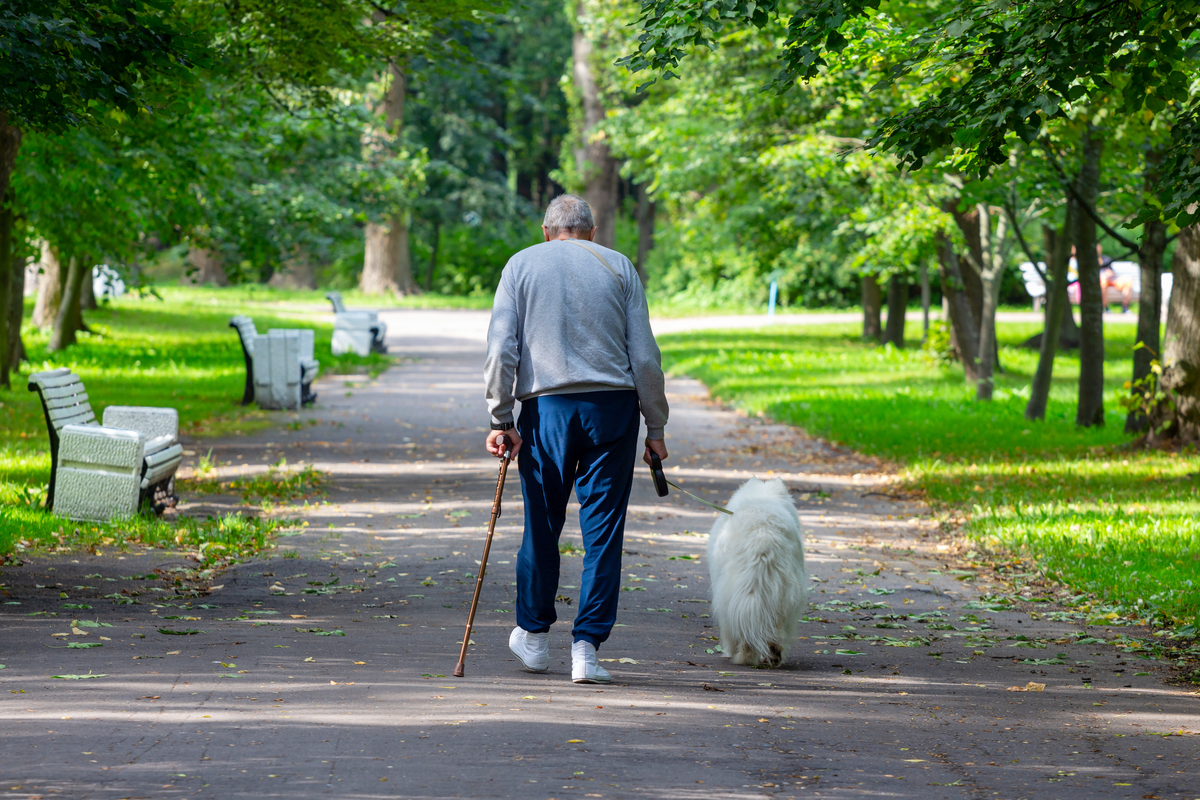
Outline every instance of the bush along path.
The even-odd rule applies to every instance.
[[[163,797],[338,796],[615,797],[700,796],[961,798],[1190,797],[1200,778],[1196,739],[1200,721],[1194,689],[1177,686],[1179,654],[1155,651],[1152,630],[1135,625],[1114,628],[1064,610],[1020,561],[985,570],[986,559],[943,535],[938,518],[877,461],[712,404],[699,382],[672,379],[671,478],[696,494],[721,502],[749,475],[782,477],[789,486],[806,529],[812,602],[783,669],[736,668],[720,653],[709,606],[705,538],[715,513],[679,495],[660,500],[640,468],[626,538],[619,626],[599,654],[616,679],[609,687],[570,684],[569,633],[582,563],[577,527],[567,524],[549,673],[522,672],[506,647],[513,618],[513,571],[523,512],[515,484],[507,494],[463,679],[451,679],[495,485],[495,462],[480,455],[485,423],[481,381],[482,342],[450,312],[406,312],[387,318],[393,347],[420,358],[376,378],[323,383],[321,404],[265,431],[212,443],[211,493],[191,496],[182,513],[217,514],[244,502],[240,485],[281,462],[310,465],[324,477],[323,497],[273,501],[298,521],[266,556],[193,583],[174,570],[196,566],[184,556],[63,553],[3,568],[4,670],[0,670],[11,751],[38,754],[6,772],[16,797],[59,792]]]

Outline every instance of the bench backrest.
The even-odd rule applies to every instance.
[[[1114,261],[1110,265],[1117,277],[1123,279],[1130,281],[1133,291],[1140,294],[1140,277],[1141,279],[1140,265],[1134,262],[1120,261]]]
[[[51,433],[52,443],[56,443],[58,431],[68,424],[98,424],[82,380],[67,367],[31,374],[28,383],[29,390],[38,392],[42,402],[48,428]]]
[[[1026,286],[1027,292],[1032,296],[1036,297],[1045,294],[1045,283],[1032,262],[1023,262],[1019,268]],[[1039,266],[1046,271],[1046,264],[1039,262]]]
[[[258,327],[254,326],[254,320],[244,314],[238,314],[235,318],[229,320],[229,327],[235,327],[238,331],[238,335],[241,339],[241,349],[247,358],[254,355],[254,337],[258,336]]]
[[[343,313],[347,311],[341,293],[336,291],[331,291],[326,294],[326,298],[331,302],[334,313]]]

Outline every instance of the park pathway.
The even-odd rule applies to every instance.
[[[168,578],[188,561],[180,554],[72,554],[3,568],[0,797],[23,798],[660,798],[1200,798],[1200,696],[1164,683],[1171,666],[1122,652],[1097,640],[1139,630],[1088,627],[1037,602],[1000,610],[980,598],[996,587],[943,537],[925,505],[899,495],[883,465],[802,434],[713,405],[696,381],[671,380],[670,468],[677,483],[720,502],[750,475],[783,477],[791,489],[806,529],[813,606],[784,669],[735,668],[718,652],[708,604],[705,534],[715,514],[682,496],[659,499],[639,466],[627,536],[620,625],[600,653],[616,682],[606,687],[570,684],[569,629],[582,559],[567,547],[549,674],[523,673],[507,650],[521,513],[518,481],[510,482],[464,679],[451,678],[494,488],[496,462],[481,454],[486,425],[481,376],[486,316],[473,312],[388,312],[392,350],[407,358],[377,379],[326,377],[318,405],[251,437],[193,444],[195,454],[211,448],[223,478],[256,473],[284,458],[290,466],[311,463],[328,476],[322,503],[274,510],[299,522],[270,557],[228,569],[198,598]],[[182,514],[215,514],[236,506],[236,497],[190,496]],[[104,596],[138,590],[138,604],[116,605]],[[194,635],[166,635],[158,630],[202,630]],[[104,646],[66,649],[68,640]],[[1010,691],[1033,682],[1045,691]]]

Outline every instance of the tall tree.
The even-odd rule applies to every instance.
[[[167,4],[146,0],[8,0],[0,10],[0,206],[14,207],[9,187],[25,131],[59,132],[97,121],[114,108],[132,114],[144,105],[145,87],[152,77],[186,70],[203,49],[182,31]],[[8,375],[20,336],[20,317],[9,314],[20,265],[12,259],[13,247],[0,248],[0,335],[0,385],[8,386]],[[0,239],[12,242],[13,213],[0,214]]]
[[[1180,232],[1172,263],[1173,285],[1168,312],[1162,361],[1163,369],[1159,385],[1166,397],[1151,414],[1153,429],[1149,438],[1153,441],[1175,438],[1187,442],[1200,442],[1200,318],[1200,257],[1200,222],[1183,228]],[[1188,213],[1197,214],[1196,206],[1188,209]]]
[[[594,10],[590,8],[595,0],[574,0],[576,20],[572,51],[572,72],[581,107],[582,120],[575,152],[577,178],[583,186],[582,195],[591,208],[597,229],[596,242],[607,247],[613,247],[615,241],[620,163],[613,155],[603,126],[607,116],[605,97],[596,78],[596,39],[601,33],[593,18]]]
[[[1072,197],[1067,197],[1065,221],[1060,233],[1048,238],[1048,277],[1044,328],[1039,346],[1039,357],[1025,411],[1025,417],[1030,420],[1044,420],[1050,391],[1055,357],[1061,338],[1060,333],[1064,318],[1072,318],[1067,290],[1070,253],[1079,205]]]
[[[1097,250],[1096,222],[1083,206],[1094,208],[1099,194],[1100,164],[1104,142],[1101,133],[1089,122],[1084,130],[1080,151],[1082,162],[1076,190],[1083,213],[1076,214],[1075,250],[1080,291],[1080,330],[1081,336],[1079,394],[1076,423],[1082,427],[1104,425],[1103,393],[1104,389],[1104,342],[1103,319],[1104,304],[1099,272],[1100,267]]]
[[[380,294],[392,292],[402,295],[420,292],[413,276],[409,243],[409,222],[406,209],[400,208],[394,210],[382,220],[367,223],[365,230],[365,247],[363,267],[359,282],[360,289],[366,294]],[[382,81],[385,86],[379,108],[383,121],[382,129],[372,139],[397,140],[403,131],[406,93],[406,78],[400,64],[391,62]]]
[[[1162,297],[1162,269],[1166,243],[1167,226],[1157,218],[1145,221],[1139,250],[1140,288],[1138,309],[1137,346],[1133,355],[1131,384],[1140,385],[1152,376],[1152,363],[1161,357],[1160,329],[1162,309],[1166,299]],[[1163,152],[1156,148],[1151,148],[1146,152],[1144,179],[1146,193],[1154,193]],[[1124,430],[1128,433],[1139,433],[1146,430],[1149,420],[1141,408],[1132,408],[1127,416]]]

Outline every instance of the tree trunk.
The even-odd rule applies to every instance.
[[[1161,278],[1164,253],[1166,246],[1166,226],[1157,220],[1145,223],[1139,255],[1141,286],[1138,309],[1137,342],[1140,346],[1133,352],[1133,368],[1132,381],[1135,385],[1151,376],[1151,362],[1161,358],[1161,332],[1162,292]],[[1146,430],[1150,421],[1144,413],[1132,409],[1126,418],[1125,433],[1138,433]]]
[[[887,301],[888,315],[882,338],[884,344],[890,343],[895,347],[901,349],[905,348],[905,317],[909,296],[909,286],[906,279],[899,275],[892,275],[889,281],[887,295]]]
[[[42,328],[54,324],[58,316],[65,277],[65,271],[61,269],[58,252],[48,242],[42,241],[39,269],[40,269],[37,294],[32,321],[35,327]]]
[[[212,249],[202,248],[193,248],[188,251],[186,259],[189,269],[183,280],[186,285],[201,285],[210,284],[216,286],[229,286],[229,281],[221,262],[220,254]]]
[[[10,365],[9,356],[9,338],[11,334],[8,323],[11,294],[16,290],[16,273],[18,268],[23,270],[23,266],[16,263],[13,244],[14,216],[13,209],[0,198],[0,310],[3,314],[0,318],[0,387],[11,388],[9,376]]]
[[[392,292],[403,295],[420,293],[413,277],[409,247],[408,218],[403,210],[386,219],[366,225],[363,272],[360,277],[360,289],[367,294],[381,294]],[[400,67],[394,62],[387,67],[390,83],[381,103],[387,133],[391,136],[398,136],[403,127],[406,90],[406,80]]]
[[[22,138],[21,129],[8,125],[8,112],[0,109],[0,202],[4,202],[8,195],[8,188]]]
[[[90,274],[90,259],[80,256],[71,256],[60,305],[48,347],[49,351],[60,351],[71,345],[76,343],[76,334],[82,327],[81,301],[83,284]]]
[[[1068,271],[1063,273],[1064,287],[1069,279],[1069,262],[1074,233],[1074,215],[1069,224],[1059,231],[1048,225],[1043,225],[1044,251],[1049,255],[1056,253],[1059,241],[1063,240],[1064,255],[1063,269]],[[1065,350],[1078,349],[1080,342],[1079,329],[1074,317],[1072,307],[1068,299],[1063,311],[1058,343],[1059,348]],[[1066,198],[1068,211],[1073,214],[1078,213],[1078,207],[1070,196]],[[1047,320],[1049,311],[1047,306]]]
[[[1070,318],[1070,304],[1067,291],[1071,238],[1074,230],[1078,206],[1072,198],[1067,197],[1065,222],[1061,233],[1054,234],[1052,229],[1044,237],[1047,244],[1046,252],[1049,259],[1048,269],[1050,281],[1047,290],[1044,330],[1040,342],[1039,358],[1031,388],[1030,398],[1026,406],[1025,417],[1030,420],[1044,419],[1052,382],[1053,366],[1057,347],[1063,346],[1061,332],[1064,318]]]
[[[1103,293],[1099,281],[1099,262],[1096,250],[1096,222],[1081,208],[1076,217],[1076,233],[1075,237],[1077,268],[1081,292],[1080,312],[1080,376],[1076,424],[1084,427],[1104,425],[1103,393],[1104,383]],[[1083,136],[1081,168],[1076,190],[1081,202],[1095,208],[1099,190],[1099,176],[1103,139],[1098,130],[1089,124]]]
[[[649,197],[649,193],[643,184],[637,184],[635,188],[637,195],[637,208],[636,213],[638,229],[638,248],[635,266],[644,288],[648,280],[646,263],[650,252],[654,246],[655,222],[657,203]]]
[[[7,306],[0,305],[0,326],[8,330],[6,350],[0,350],[0,362],[6,363],[10,372],[17,370],[21,361],[26,360],[26,352],[20,335],[24,309],[24,302],[26,278],[25,249],[22,244],[26,227],[17,220],[14,215],[9,265],[9,297]],[[9,197],[13,196],[10,188]]]
[[[1173,284],[1169,305],[1162,361],[1163,369],[1159,387],[1167,394],[1168,401],[1161,404],[1151,415],[1154,428],[1150,438],[1155,441],[1174,437],[1186,442],[1200,442],[1200,225],[1194,224],[1180,231],[1172,262]],[[1194,214],[1196,206],[1187,209]]]
[[[999,365],[997,340],[995,323],[1001,283],[1006,266],[1004,241],[1007,233],[1007,218],[1002,214],[996,216],[995,228],[992,227],[993,211],[985,204],[979,204],[976,209],[979,228],[979,261],[982,301],[979,322],[979,378],[977,386],[977,400],[991,400],[994,392],[994,374]]]
[[[922,342],[927,341],[930,324],[930,315],[931,289],[928,270],[928,261],[922,260],[919,269],[919,280],[923,325]]]
[[[580,134],[581,139],[575,153],[577,170],[583,187],[582,197],[590,205],[597,230],[595,242],[606,247],[614,247],[618,194],[619,163],[611,154],[605,133],[600,128],[606,117],[602,96],[595,79],[591,60],[593,56],[592,43],[583,29],[582,20],[577,20],[573,41],[573,73],[576,87],[582,99],[583,111],[583,125]],[[580,18],[586,14],[587,0],[578,0],[576,12]]]
[[[432,291],[432,285],[433,277],[435,273],[440,245],[440,231],[441,225],[440,221],[435,221],[432,225],[429,262],[424,281],[424,290],[427,294]]]
[[[27,360],[27,354],[20,334],[24,311],[24,299],[25,277],[24,264],[18,259],[12,266],[9,303],[7,316],[8,340],[7,361],[10,371],[15,371],[21,362]],[[0,360],[5,357],[5,353],[0,353]],[[0,315],[4,310],[0,309]]]
[[[862,293],[863,327],[862,337],[864,341],[878,342],[881,337],[881,317],[882,295],[876,275],[863,275],[861,281]]]
[[[81,287],[80,306],[82,310],[94,310],[98,308],[94,290],[93,269],[87,269]]]
[[[1133,354],[1133,367],[1132,382],[1136,386],[1151,375],[1151,362],[1160,358],[1160,335],[1162,302],[1161,291],[1162,262],[1166,245],[1166,227],[1159,219],[1145,223],[1139,254],[1141,284],[1138,309],[1137,340],[1138,345]],[[1158,180],[1158,170],[1161,154],[1156,150],[1151,150],[1146,157],[1145,187],[1148,192],[1156,191]],[[1125,433],[1139,433],[1145,431],[1149,424],[1148,416],[1136,409],[1132,409],[1126,417]]]
[[[947,300],[951,329],[964,369],[966,380],[975,381],[978,377],[978,331],[963,284],[963,279],[958,257],[951,239],[943,232],[939,232],[937,238],[939,266],[944,294]]]
[[[314,268],[306,253],[298,245],[268,281],[268,285],[275,288],[289,290],[313,290],[317,288],[317,282]]]

